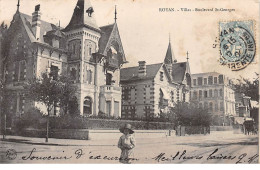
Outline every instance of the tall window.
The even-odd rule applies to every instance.
[[[92,72],[93,71],[89,70],[87,72],[87,80],[88,84],[91,84],[92,82]]]
[[[54,79],[52,80],[57,80],[58,76],[58,74],[59,68],[57,66],[53,66],[53,64],[50,69],[50,73],[48,74]]]
[[[151,113],[151,109],[150,106],[145,106],[144,110],[145,112],[145,119],[147,120],[151,119],[152,115]]]
[[[219,96],[222,97],[223,95],[223,90],[221,88],[219,91]]]
[[[208,79],[208,84],[211,85],[213,84],[213,76],[209,76]]]
[[[224,82],[224,80],[223,75],[219,75],[219,84],[223,84]]]
[[[209,97],[212,97],[213,96],[212,91],[212,89],[210,89],[209,92]]]
[[[204,92],[204,98],[207,98],[208,96],[208,94],[206,90]]]
[[[220,111],[224,111],[224,103],[222,102],[220,102]]]
[[[109,115],[110,117],[111,113],[111,101],[106,101],[106,111],[107,115]]]
[[[84,102],[83,109],[83,113],[84,115],[88,115],[92,114],[92,99],[89,97],[85,97]]]
[[[130,93],[131,97],[131,101],[135,101],[135,88],[131,88],[131,93],[130,91],[131,95]],[[150,94],[150,93],[149,92],[149,94]]]
[[[198,77],[198,85],[202,85],[202,77]]]
[[[160,81],[163,81],[164,76],[162,71],[161,73],[160,71]]]
[[[108,73],[106,73],[106,85],[111,85],[112,83],[112,74]]]
[[[17,96],[15,96],[15,102],[14,103],[16,111],[15,109],[14,111],[19,113],[20,115],[24,113],[24,109],[25,99],[24,94],[17,94]]]
[[[197,80],[195,79],[193,79],[193,85],[196,86],[197,82]]]
[[[131,107],[130,113],[131,111],[131,116],[132,118],[136,117],[136,108],[135,107]]]
[[[70,54],[71,52],[70,59],[78,59],[80,58],[81,50],[81,40],[73,40],[69,42],[68,49],[69,47],[69,49]]]
[[[217,84],[217,77],[214,77],[214,84]]]
[[[204,85],[207,85],[207,78],[204,78]]]
[[[217,98],[218,96],[218,90],[216,88],[214,91],[214,97]]]
[[[24,60],[23,61],[19,61],[14,63],[14,71],[13,80],[16,81],[21,81],[25,80],[26,74],[26,64]]]
[[[89,56],[93,55],[92,54],[92,47],[90,45],[89,50]]]
[[[193,99],[196,100],[197,98],[197,91],[193,91]]]

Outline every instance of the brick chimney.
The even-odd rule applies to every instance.
[[[40,32],[41,20],[40,5],[36,5],[35,8],[35,10],[32,14],[32,30],[34,35],[37,41],[38,39],[39,41],[40,36]]]
[[[146,62],[144,61],[139,61],[138,64],[139,62],[138,76],[141,77],[146,76]]]

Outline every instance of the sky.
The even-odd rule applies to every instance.
[[[121,39],[126,57],[129,62],[124,67],[134,66],[138,65],[138,61],[145,60],[147,64],[161,63],[164,59],[170,38],[174,55],[178,61],[186,61],[186,53],[189,52],[189,61],[191,73],[211,72],[215,71],[227,75],[232,78],[246,77],[251,78],[255,76],[254,72],[259,72],[258,60],[258,51],[254,62],[245,68],[239,71],[232,71],[228,68],[219,64],[218,60],[219,56],[219,47],[213,49],[213,45],[218,37],[219,21],[250,20],[255,20],[255,37],[259,49],[259,4],[257,0],[163,0],[91,0],[98,26],[110,24],[114,23],[114,9],[117,4],[117,22],[119,29]],[[77,0],[21,0],[20,5],[20,11],[30,15],[34,12],[34,5],[41,4],[42,21],[43,20],[56,24],[60,21],[62,27],[66,27],[70,20],[74,10]],[[17,0],[0,0],[0,22],[4,21],[9,24],[17,7]],[[181,8],[193,9],[198,8],[216,8],[235,9],[235,11],[209,12],[181,11]],[[174,8],[175,12],[159,12],[159,8]]]

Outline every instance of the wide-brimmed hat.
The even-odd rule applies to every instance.
[[[124,126],[119,129],[121,133],[124,133],[124,129],[129,129],[130,133],[129,131],[129,134],[133,134],[134,132],[132,127],[131,124],[125,124]]]

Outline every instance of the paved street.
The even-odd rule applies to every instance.
[[[230,131],[224,132],[213,132],[209,135],[198,135],[178,137],[151,138],[149,139],[137,139],[137,145],[134,152],[134,158],[133,163],[257,163],[259,158],[257,154],[258,152],[258,136],[254,135],[245,136],[244,134],[234,134]],[[118,139],[108,140],[88,140],[90,141],[80,140],[50,139],[48,144],[45,143],[43,138],[31,138],[12,136],[8,136],[5,141],[1,140],[0,143],[0,162],[3,163],[118,163],[118,157],[120,154],[120,150],[116,147]]]

